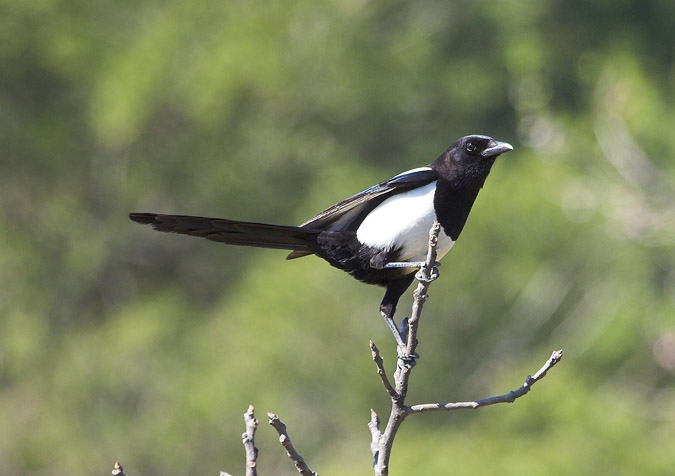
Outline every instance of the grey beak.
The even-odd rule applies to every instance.
[[[492,157],[513,150],[513,146],[509,143],[496,141],[492,139],[488,144],[488,148],[483,151],[481,155],[484,157]]]

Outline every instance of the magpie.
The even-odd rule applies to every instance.
[[[135,222],[152,226],[155,230],[201,237],[226,244],[289,250],[286,260],[315,255],[365,283],[384,286],[386,290],[380,305],[380,312],[393,333],[399,345],[403,345],[403,338],[393,318],[400,297],[412,283],[416,272],[426,259],[429,231],[435,220],[441,224],[437,248],[437,259],[441,258],[453,247],[463,228],[476,198],[498,156],[513,149],[511,145],[483,135],[470,135],[458,139],[431,164],[404,172],[341,201],[323,211],[299,226],[289,226],[216,218],[148,213],[132,213],[128,216]]]

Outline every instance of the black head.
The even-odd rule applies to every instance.
[[[481,187],[492,166],[497,156],[514,148],[506,142],[499,142],[487,136],[479,135],[469,135],[461,138],[454,142],[431,166],[443,179],[460,184],[469,183],[475,183]]]

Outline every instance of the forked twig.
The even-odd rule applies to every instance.
[[[269,419],[268,423],[273,426],[279,435],[279,441],[285,449],[288,456],[294,464],[299,473],[305,476],[318,476],[318,474],[310,470],[301,455],[297,453],[286,430],[286,425],[280,420],[278,416],[273,413],[267,413]]]
[[[517,399],[529,393],[533,385],[544,377],[548,371],[558,363],[562,359],[563,353],[561,349],[553,352],[551,356],[547,361],[534,376],[528,376],[522,386],[515,390],[503,395],[488,397],[478,400],[466,402],[444,403],[419,404],[406,407],[406,414],[421,413],[432,411],[446,411],[466,409],[476,409],[487,406],[502,403],[512,403]]]
[[[381,381],[391,400],[391,412],[384,431],[380,432],[380,419],[372,408],[368,426],[371,433],[371,441],[370,446],[374,461],[375,476],[388,476],[388,465],[396,433],[402,422],[408,415],[433,411],[447,411],[479,408],[500,403],[511,403],[528,393],[534,384],[543,378],[562,358],[562,350],[553,352],[544,365],[532,376],[528,376],[522,386],[506,394],[466,402],[444,403],[433,403],[409,405],[405,404],[410,374],[418,357],[415,351],[418,343],[416,337],[423,306],[428,296],[427,291],[431,283],[438,277],[436,259],[436,248],[440,226],[436,221],[430,230],[428,254],[425,262],[416,276],[418,284],[415,290],[411,317],[407,321],[405,348],[399,349],[393,386],[387,375],[380,352],[376,345],[370,340],[371,354]],[[286,425],[273,413],[268,413],[269,424],[273,426],[279,435],[279,440],[300,474],[304,476],[319,476],[309,468],[301,455],[295,449],[287,432]],[[242,436],[242,441],[246,450],[246,476],[256,476],[257,457],[258,451],[253,441],[258,424],[253,409],[250,405],[245,415],[246,430]],[[116,463],[116,469],[121,473],[123,468]],[[229,476],[227,472],[220,476]]]
[[[417,330],[423,306],[427,298],[427,290],[431,283],[437,276],[433,275],[437,256],[436,249],[440,227],[439,222],[434,222],[429,234],[429,246],[426,261],[416,276],[419,282],[414,294],[412,314],[408,322],[408,330],[406,344],[403,355],[399,353],[396,370],[394,374],[395,387],[393,392],[387,389],[392,401],[392,405],[390,415],[384,431],[379,437],[377,451],[373,451],[375,474],[379,476],[384,476],[388,474],[388,465],[395,435],[403,420],[407,415],[404,404],[407,391],[410,373],[415,363],[416,356],[415,351],[417,344]]]
[[[426,262],[416,276],[419,282],[414,294],[412,313],[408,323],[406,346],[403,354],[399,353],[396,370],[394,374],[394,386],[389,382],[377,347],[371,342],[371,353],[382,383],[391,399],[391,411],[385,430],[381,433],[379,429],[379,419],[375,412],[371,409],[371,419],[368,425],[372,436],[370,448],[373,455],[375,476],[388,476],[388,465],[396,433],[404,419],[410,414],[434,411],[447,411],[465,409],[475,409],[499,403],[510,403],[528,393],[533,385],[544,377],[548,371],[562,359],[562,350],[555,351],[547,361],[534,376],[528,376],[521,387],[506,394],[468,402],[419,404],[407,406],[405,402],[410,374],[416,362],[417,331],[423,306],[428,296],[427,289],[438,274],[434,267],[436,258],[436,248],[440,226],[436,221],[430,230],[429,247]]]

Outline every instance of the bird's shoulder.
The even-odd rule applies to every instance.
[[[424,166],[404,172],[378,184],[368,188],[337,203],[319,213],[314,217],[300,226],[307,228],[341,231],[355,230],[369,212],[386,199],[396,194],[426,185],[438,179],[438,173],[429,166]]]

